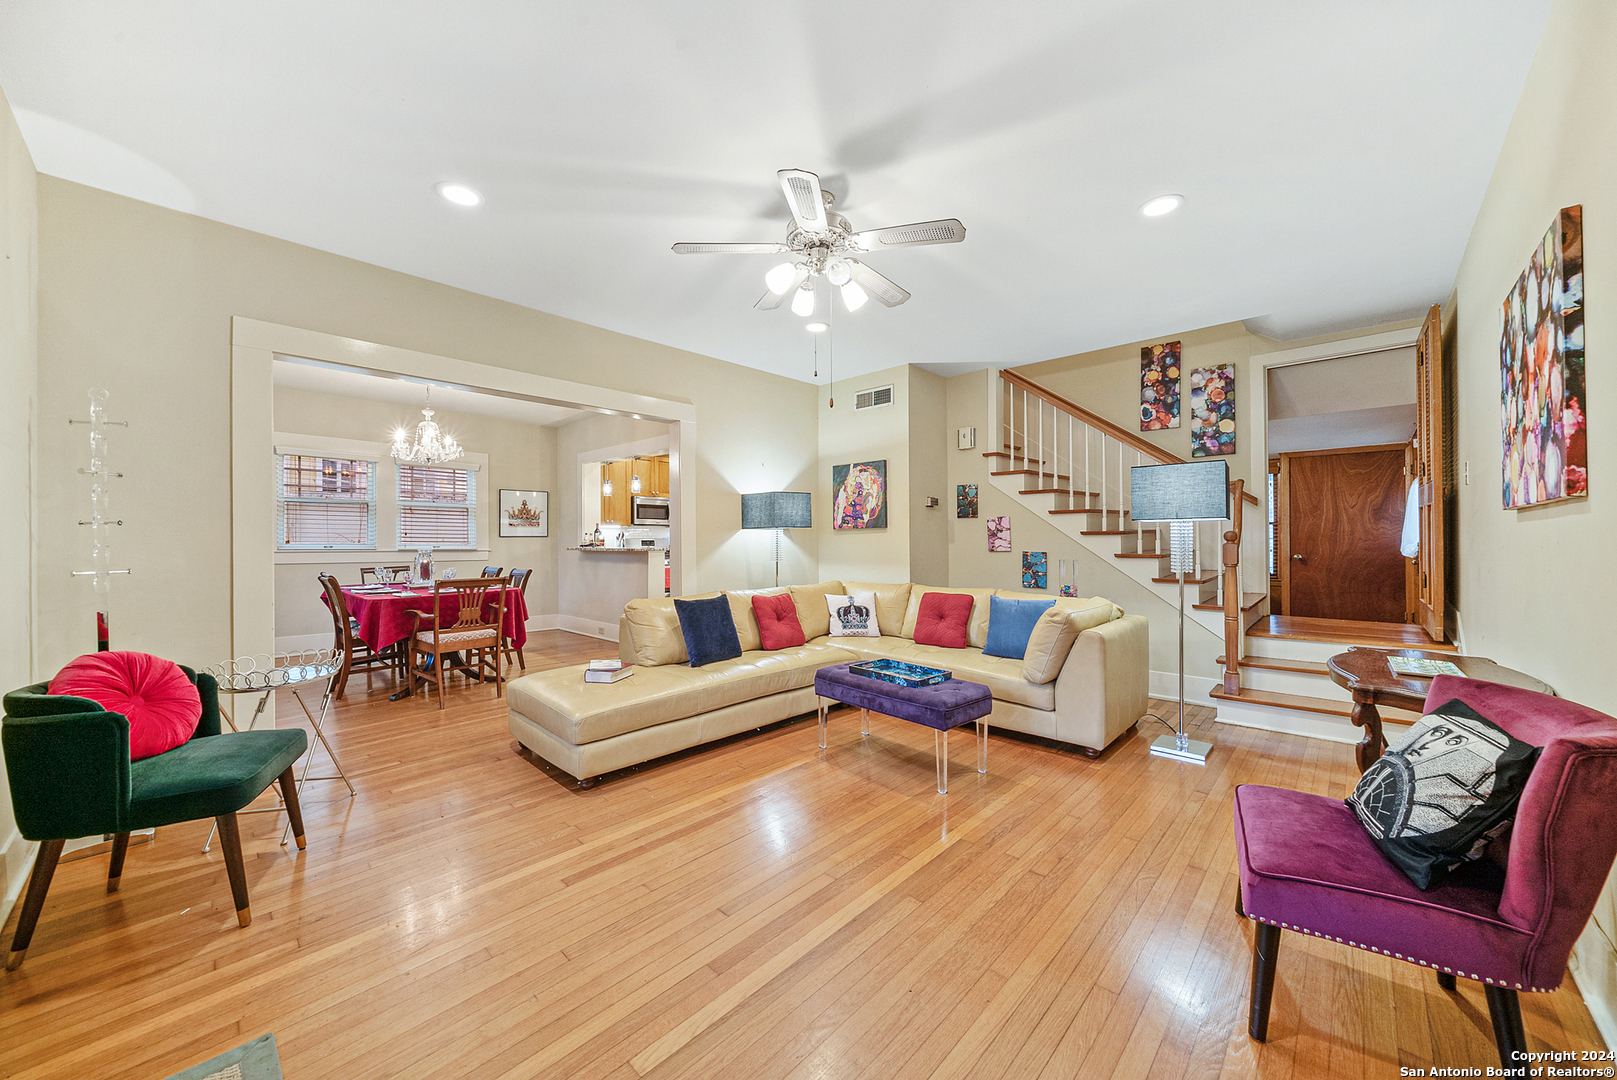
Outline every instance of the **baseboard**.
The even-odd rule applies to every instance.
[[[1147,690],[1151,697],[1177,702],[1179,691],[1179,677],[1177,672],[1150,670]],[[1215,706],[1219,704],[1209,696],[1212,689],[1222,684],[1220,680],[1186,675],[1185,680],[1185,697],[1187,703]]]
[[[606,620],[587,619],[564,614],[555,615],[556,624],[553,628],[618,643],[618,623],[616,619]]]
[[[331,649],[334,636],[329,632],[314,634],[278,636],[274,639],[277,653],[298,652],[317,649]],[[558,615],[544,615],[542,616],[530,616],[525,625],[530,634],[540,630],[551,630],[561,628],[557,623]]]
[[[1595,922],[1591,920],[1576,943],[1570,957],[1569,968],[1598,1031],[1607,1048],[1617,1046],[1617,1018],[1614,1014],[1614,1007],[1617,1003],[1617,950]]]

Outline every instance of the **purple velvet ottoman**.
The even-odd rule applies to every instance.
[[[986,773],[988,716],[992,709],[992,694],[987,686],[957,679],[927,686],[909,687],[849,672],[848,662],[819,669],[815,678],[815,691],[819,698],[819,747],[826,748],[827,698],[862,709],[862,734],[869,735],[869,711],[934,728],[938,793],[947,793],[948,768],[947,731],[976,720],[978,731],[978,773]]]

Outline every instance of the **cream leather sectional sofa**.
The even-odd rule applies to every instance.
[[[620,622],[620,656],[636,665],[635,674],[613,684],[585,684],[582,666],[529,674],[508,683],[509,729],[520,743],[582,782],[595,776],[815,710],[814,673],[825,665],[882,657],[946,668],[958,678],[988,685],[995,699],[989,725],[1069,743],[1094,757],[1146,712],[1149,660],[1147,619],[1126,614],[1105,598],[1059,598],[1035,630],[1025,661],[984,655],[993,590],[834,581],[805,586],[727,593],[744,655],[692,669],[672,599],[639,599],[628,604]],[[915,644],[913,634],[921,598],[927,592],[968,593],[974,597],[966,650]],[[776,651],[763,651],[750,597],[790,592],[808,643]],[[826,594],[874,592],[880,637],[830,637]],[[998,591],[1003,598],[1027,599],[1026,591]]]

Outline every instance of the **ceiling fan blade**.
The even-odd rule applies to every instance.
[[[789,247],[781,243],[679,243],[672,246],[673,252],[681,254],[708,254],[727,253],[750,254],[760,253],[775,254],[787,252]]]
[[[886,306],[895,307],[908,300],[911,294],[868,266],[853,259],[848,259],[852,281],[856,283],[871,296]]]
[[[854,234],[851,239],[858,249],[866,252],[886,248],[904,246],[918,246],[959,242],[964,239],[966,231],[959,219],[943,219],[864,231]]]
[[[761,299],[754,305],[757,310],[770,310],[778,307],[794,294],[795,292],[809,276],[809,267],[804,264],[798,264],[791,285],[780,294],[776,294],[772,291],[767,291]]]
[[[788,206],[797,225],[803,232],[820,233],[829,229],[819,179],[815,173],[786,169],[777,172]]]

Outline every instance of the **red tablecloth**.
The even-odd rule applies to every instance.
[[[342,590],[350,614],[358,623],[358,637],[374,650],[380,650],[409,637],[412,622],[409,612],[413,610],[432,612],[435,597],[431,590],[413,590],[406,595],[357,593],[346,587]],[[502,632],[519,648],[525,645],[527,612],[522,591],[507,587]],[[446,592],[443,596],[440,619],[447,626],[453,625],[459,614],[458,594]]]

